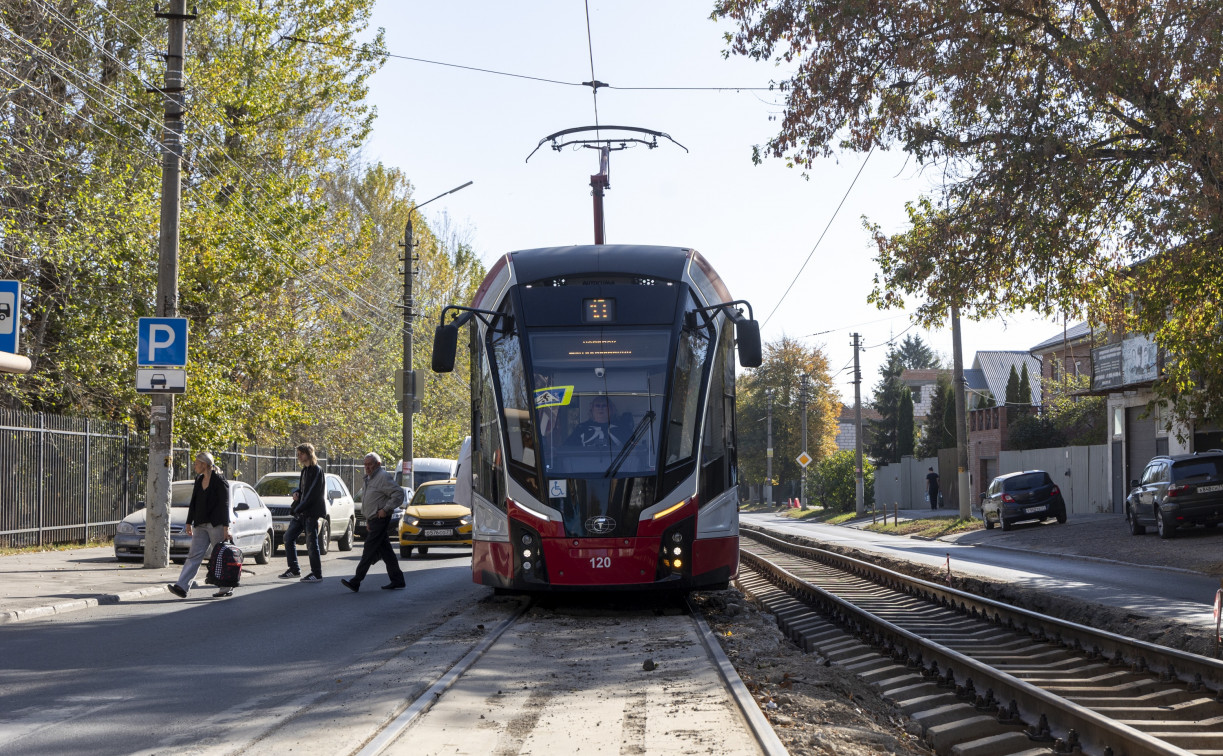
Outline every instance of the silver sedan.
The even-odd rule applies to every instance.
[[[272,515],[252,486],[242,482],[230,481],[231,521],[231,538],[246,556],[252,556],[258,564],[267,564],[272,554],[273,538]],[[171,535],[170,556],[175,563],[183,563],[189,551],[191,539],[184,531],[194,480],[182,480],[171,483]],[[118,561],[142,559],[145,547],[146,509],[141,509],[127,516],[119,523],[114,540],[115,555]]]

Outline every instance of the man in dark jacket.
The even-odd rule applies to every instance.
[[[319,541],[318,520],[326,516],[325,477],[318,463],[313,444],[305,443],[297,446],[297,456],[302,468],[298,489],[293,492],[294,500],[290,513],[293,518],[286,529],[283,537],[288,569],[278,577],[285,579],[300,577],[300,571],[296,549],[296,539],[304,531],[311,569],[310,574],[300,578],[300,582],[315,583],[322,581],[321,562],[321,553]]]
[[[166,586],[175,595],[184,599],[201,564],[218,544],[229,540],[231,517],[229,488],[210,454],[202,452],[194,459],[194,469],[197,474],[188,510],[185,533],[193,537],[188,556],[177,581]],[[213,597],[224,597],[232,594],[232,588],[220,588]]]

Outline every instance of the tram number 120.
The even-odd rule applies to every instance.
[[[611,557],[594,557],[589,560],[592,568],[594,569],[611,568]]]

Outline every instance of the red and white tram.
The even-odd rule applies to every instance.
[[[702,589],[724,587],[738,570],[738,506],[735,419],[735,343],[742,366],[757,367],[762,359],[758,323],[744,316],[715,271],[696,251],[682,248],[616,245],[529,249],[507,254],[492,267],[470,307],[447,306],[435,335],[433,370],[452,371],[460,326],[471,322],[471,504],[474,517],[473,578],[476,583],[517,590],[628,588]]]

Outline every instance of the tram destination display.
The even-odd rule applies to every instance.
[[[610,323],[615,322],[616,304],[615,299],[605,298],[585,298],[583,302],[583,323],[590,324]]]

